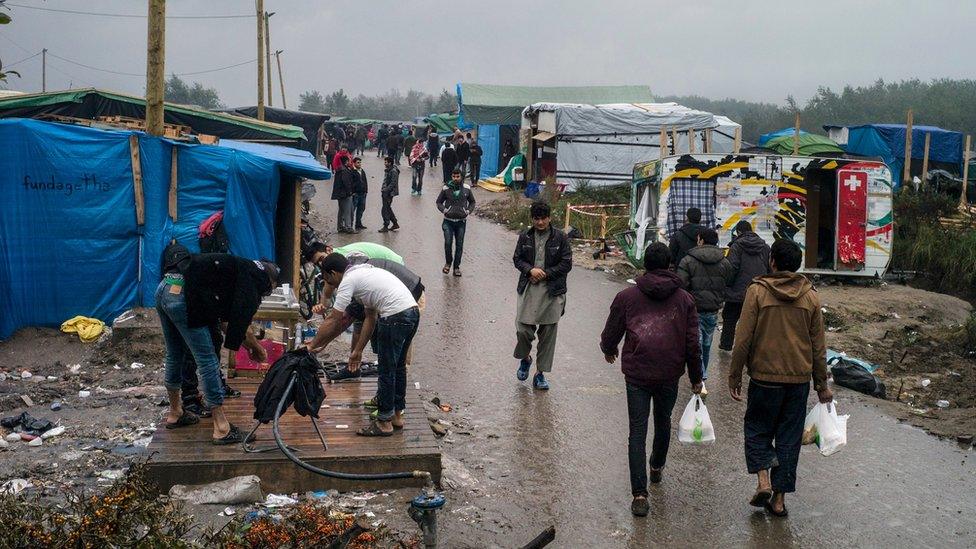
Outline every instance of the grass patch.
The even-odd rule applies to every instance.
[[[552,210],[552,224],[561,229],[565,226],[566,203],[570,203],[575,205],[590,204],[627,204],[629,208],[607,212],[614,214],[629,213],[630,185],[596,186],[585,180],[579,181],[574,191],[557,196],[554,183],[550,180],[541,194],[534,199],[547,202]],[[511,230],[522,230],[531,225],[529,207],[532,201],[524,197],[522,190],[511,190],[499,209],[497,218]],[[595,239],[599,237],[601,219],[597,216],[584,216],[573,212],[570,224],[583,232],[584,238]],[[627,230],[629,226],[629,220],[625,218],[608,219],[607,228],[608,235]]]

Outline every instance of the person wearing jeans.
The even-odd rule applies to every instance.
[[[735,335],[728,381],[731,398],[742,402],[742,373],[745,368],[750,376],[747,407],[744,419],[744,445],[747,471],[757,475],[757,488],[750,501],[751,505],[765,508],[773,516],[786,517],[785,495],[796,490],[796,472],[806,411],[806,404],[811,378],[820,403],[832,402],[832,393],[827,384],[826,350],[823,315],[819,298],[810,281],[795,272],[801,267],[802,251],[792,240],[779,239],[771,247],[769,265],[771,274],[757,276],[747,289]]]
[[[417,301],[403,282],[390,272],[369,264],[351,265],[346,257],[338,253],[331,253],[318,264],[325,282],[336,289],[332,311],[320,328],[314,339],[305,346],[312,352],[320,351],[343,332],[348,323],[346,312],[355,298],[365,310],[362,329],[349,355],[349,372],[359,371],[365,345],[376,335],[376,351],[379,361],[378,373],[377,420],[357,433],[362,436],[391,436],[404,426],[402,415],[405,409],[406,371],[406,355],[420,322]]]
[[[400,172],[398,167],[394,165],[392,157],[386,157],[384,161],[385,165],[384,176],[381,188],[381,194],[382,206],[381,213],[384,226],[378,231],[384,233],[391,230],[395,231],[399,229],[399,225],[395,214],[392,207],[394,197],[398,196],[398,181]]]
[[[629,424],[628,450],[632,497],[631,511],[636,516],[645,516],[649,513],[647,468],[645,464],[648,418],[653,406],[654,433],[650,463],[650,483],[661,483],[671,437],[671,415],[677,396],[679,380],[686,371],[694,393],[700,393],[703,387],[701,354],[698,331],[698,317],[693,296],[683,289],[681,279],[669,269],[671,254],[666,244],[656,242],[646,248],[643,260],[646,273],[636,280],[636,284],[618,293],[613,301],[600,341],[600,347],[608,364],[617,361],[619,341],[624,341],[621,357],[621,368],[625,378]]]
[[[464,184],[460,170],[454,169],[451,175],[451,181],[445,184],[438,197],[436,202],[438,209],[445,215],[441,225],[444,236],[445,264],[442,271],[445,275],[453,268],[453,274],[457,277],[461,276],[460,266],[466,227],[466,218],[475,208],[475,199],[470,187]]]
[[[422,141],[418,140],[414,143],[409,155],[409,163],[412,169],[412,179],[411,192],[412,196],[419,196],[422,194],[423,180],[426,163],[428,157],[428,153]]]
[[[678,265],[676,273],[686,288],[694,297],[699,318],[699,328],[703,379],[708,379],[708,367],[712,340],[718,319],[718,312],[724,302],[728,286],[732,281],[734,274],[731,266],[722,249],[718,247],[718,233],[712,228],[702,227],[697,232],[697,246],[688,251]],[[707,390],[703,390],[701,395],[707,395]]]
[[[760,236],[752,230],[752,226],[750,222],[742,220],[735,227],[735,236],[729,247],[728,258],[733,271],[733,280],[728,289],[726,302],[722,310],[722,329],[720,343],[720,349],[727,351],[732,351],[735,330],[742,308],[742,304],[747,289],[755,277],[769,273],[769,260],[770,248]]]

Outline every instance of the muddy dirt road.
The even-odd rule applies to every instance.
[[[728,359],[716,354],[708,404],[719,440],[711,446],[692,447],[673,441],[663,483],[651,488],[652,515],[642,520],[631,516],[626,452],[627,428],[624,382],[618,366],[606,365],[596,343],[612,297],[623,287],[600,272],[576,269],[570,274],[567,312],[560,324],[556,359],[549,393],[539,393],[515,379],[514,328],[516,273],[510,262],[516,235],[481,219],[468,218],[462,278],[444,276],[441,218],[434,204],[441,177],[427,172],[423,197],[410,197],[406,165],[395,206],[402,230],[380,235],[379,186],[383,165],[368,153],[365,165],[371,187],[364,223],[370,228],[358,235],[336,235],[330,238],[339,243],[367,240],[385,244],[403,255],[408,266],[422,276],[427,289],[427,311],[422,320],[410,381],[420,381],[425,398],[437,396],[455,408],[442,416],[456,425],[442,441],[448,478],[460,478],[459,488],[446,490],[449,501],[440,521],[444,545],[451,547],[519,546],[554,523],[559,547],[643,547],[660,543],[679,545],[811,546],[825,544],[844,546],[967,546],[976,534],[976,468],[971,451],[933,437],[883,414],[873,400],[841,388],[835,389],[840,412],[850,414],[848,447],[832,457],[821,457],[813,447],[803,447],[797,494],[789,500],[790,519],[773,521],[746,505],[755,483],[745,472],[742,441],[743,404],[733,402],[722,388]],[[335,207],[324,184],[313,201],[321,229],[334,230]],[[674,415],[679,415],[691,393],[685,379]]]

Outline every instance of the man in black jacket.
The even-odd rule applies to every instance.
[[[476,202],[470,187],[463,183],[461,172],[455,169],[452,174],[451,181],[444,186],[436,201],[437,208],[445,215],[442,224],[442,231],[444,236],[445,256],[445,264],[442,270],[442,274],[447,274],[453,264],[453,275],[457,277],[462,276],[460,266],[466,229],[466,218],[474,210]]]
[[[440,158],[442,167],[444,185],[447,184],[451,179],[451,175],[454,171],[457,163],[457,152],[453,147],[449,140],[445,142]]]
[[[694,248],[697,244],[698,231],[703,227],[700,225],[702,214],[701,210],[697,208],[689,208],[686,213],[686,223],[670,238],[669,247],[675,267],[677,267],[690,249]]]
[[[467,137],[463,137],[458,140],[456,145],[457,163],[458,168],[461,170],[463,176],[466,175],[468,161],[470,157],[470,146],[469,142],[470,138],[470,134],[467,134]]]
[[[473,140],[470,145],[470,178],[472,185],[476,185],[480,178],[481,161],[483,153],[483,150],[476,140]]]
[[[358,176],[350,164],[349,159],[346,159],[340,169],[335,175],[331,199],[337,201],[337,232],[342,233],[353,233],[357,231],[353,228],[354,222],[354,206],[353,201],[354,191],[358,183]]]
[[[352,159],[353,164],[352,171],[356,177],[353,189],[353,197],[355,217],[355,229],[360,231],[367,228],[362,222],[362,217],[365,210],[368,187],[367,177],[362,167],[362,160],[359,156]]]
[[[694,297],[699,319],[699,334],[701,346],[703,379],[707,379],[707,372],[712,339],[718,322],[718,310],[722,308],[728,285],[732,282],[733,270],[722,249],[717,246],[718,234],[713,228],[702,228],[698,233],[697,246],[689,251],[678,266],[677,273],[685,287]],[[702,394],[707,396],[707,390],[703,389]]]
[[[733,281],[728,289],[725,306],[722,311],[722,328],[719,348],[726,351],[732,351],[736,327],[741,314],[747,288],[755,277],[770,273],[769,261],[770,255],[770,246],[757,234],[753,231],[752,226],[748,221],[742,220],[735,227],[735,237],[730,244],[728,258],[733,274]]]
[[[384,177],[381,187],[381,192],[382,206],[381,213],[383,221],[383,227],[378,231],[384,233],[391,230],[395,231],[400,228],[395,214],[392,208],[392,204],[394,197],[398,196],[398,180],[400,173],[399,168],[393,164],[393,157],[386,157],[384,161],[385,165]]]
[[[427,142],[427,148],[429,155],[429,166],[432,167],[436,166],[439,158],[440,148],[440,140],[439,136],[433,127],[431,126],[428,133]]]
[[[513,356],[520,361],[516,377],[521,381],[527,380],[532,361],[530,352],[537,333],[539,340],[536,350],[536,373],[533,379],[533,388],[540,390],[549,390],[549,385],[544,374],[551,371],[554,354],[558,322],[565,310],[567,273],[572,269],[572,248],[565,234],[551,225],[551,213],[549,205],[544,202],[534,202],[531,207],[532,227],[522,232],[519,236],[513,258],[514,265],[520,273],[517,289],[518,299],[516,326],[517,342]]]
[[[219,374],[219,358],[214,349],[209,327],[226,321],[227,329],[223,347],[236,352],[245,339],[248,327],[264,296],[270,294],[277,282],[279,271],[271,262],[249,260],[228,254],[197,254],[185,259],[177,272],[168,272],[160,283],[155,294],[156,306],[166,344],[165,380],[170,406],[165,427],[170,429],[198,423],[198,417],[183,409],[180,394],[182,379],[182,366],[191,354],[196,363],[213,419],[213,443],[219,445],[243,442],[244,434],[227,420],[222,407],[224,394]]]

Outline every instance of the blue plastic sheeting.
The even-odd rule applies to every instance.
[[[317,164],[309,153],[228,141],[220,146],[182,144],[132,131],[103,130],[22,119],[0,119],[0,188],[5,198],[0,204],[0,340],[24,326],[55,326],[77,314],[110,321],[127,308],[154,305],[154,291],[160,279],[162,249],[173,238],[198,251],[197,228],[202,219],[223,208],[232,253],[245,257],[274,259],[274,224],[281,174],[328,180],[332,173]],[[137,227],[129,136],[138,134],[145,209],[145,224]],[[178,221],[174,226],[167,212],[172,152],[176,147],[178,160]]]
[[[483,152],[482,157],[482,162],[479,177],[483,179],[493,177],[499,173],[500,139],[500,125],[480,125],[478,128],[478,143],[481,147]]]
[[[767,142],[778,137],[785,136],[793,136],[796,128],[790,127],[761,135],[756,146],[764,147]],[[799,133],[802,135],[808,134],[808,132],[801,129]]]
[[[859,359],[851,357],[833,350],[827,348],[826,355],[826,362],[828,366],[838,363],[843,359],[863,367],[869,372],[872,373],[878,368],[878,365]]]
[[[894,175],[903,173],[906,126],[897,124],[874,124],[848,127],[848,143],[841,148],[853,155],[882,157]],[[912,159],[922,160],[924,153],[925,134],[931,134],[929,152],[929,161],[957,165],[961,173],[962,162],[963,137],[961,133],[930,126],[913,126],[912,137]],[[896,184],[901,179],[896,177]]]

